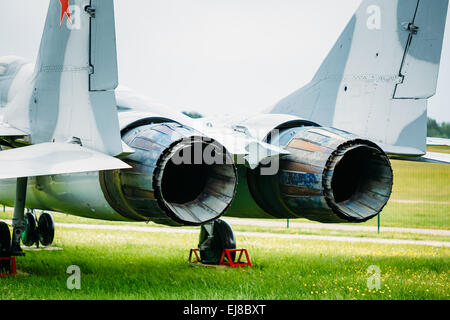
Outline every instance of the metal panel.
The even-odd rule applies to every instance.
[[[91,0],[91,8],[95,10],[91,14],[91,27],[90,50],[90,62],[94,72],[90,76],[90,91],[103,90],[112,90],[116,88],[118,84],[117,64],[116,41],[114,15],[114,5],[112,0]]]
[[[116,101],[114,91],[104,91],[94,92],[90,91],[89,94],[90,101],[92,106],[92,110],[94,118],[94,123],[98,136],[93,136],[94,140],[92,144],[93,148],[99,151],[115,156],[122,153],[122,144],[118,116],[116,109]]]
[[[35,145],[3,151],[0,152],[0,179],[39,176],[83,172],[129,168],[130,166],[118,159],[80,146],[76,144],[56,143],[44,143]]]
[[[435,94],[438,75],[447,10],[448,4],[448,0],[433,0],[433,6],[423,0],[419,1],[415,18],[410,21],[414,24],[409,26],[404,25],[405,33],[410,32],[405,55],[400,72],[400,76],[404,77],[403,82],[397,85],[395,93],[395,98],[429,98]]]
[[[122,154],[122,145],[115,98],[112,83],[117,81],[115,44],[113,6],[112,1],[92,1],[97,7],[95,18],[90,17],[86,9],[91,4],[91,0],[73,0],[70,6],[72,13],[73,21],[61,16],[61,3],[56,0],[51,0],[42,39],[35,71],[31,82],[29,102],[29,110],[14,109],[13,117],[7,113],[8,123],[19,128],[24,128],[16,124],[17,120],[11,121],[21,110],[25,117],[29,113],[30,141],[34,144],[52,141],[57,142],[65,142],[75,137],[79,139],[82,145],[91,149],[114,156]],[[90,41],[94,42],[94,64],[98,64],[97,74],[109,79],[107,85],[95,87],[103,91],[89,91],[91,71]]]

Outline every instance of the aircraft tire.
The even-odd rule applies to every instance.
[[[21,236],[22,242],[24,245],[29,247],[33,245],[38,243],[38,233],[36,217],[34,213],[32,212],[26,212],[25,215],[26,226],[24,231]]]
[[[10,231],[8,225],[4,222],[0,222],[0,257],[9,257],[11,253],[11,236]]]
[[[38,225],[39,241],[43,246],[47,246],[51,245],[54,239],[55,229],[54,221],[50,213],[43,212],[40,216],[39,218]]]
[[[209,235],[207,231],[203,226],[200,233],[200,239],[199,244],[200,252],[202,263],[207,264],[219,264],[224,249],[236,249],[236,243],[233,231],[231,227],[228,223],[220,219],[218,219],[213,221],[212,235]],[[235,251],[230,253],[232,259],[235,260]]]
[[[236,249],[236,242],[233,231],[230,225],[225,221],[221,219],[217,219],[214,227],[215,231],[215,234],[217,234],[218,242],[218,251],[220,251],[219,257],[219,261],[217,262],[220,262],[221,255],[225,248],[226,249]],[[235,252],[231,252],[230,255],[233,260],[235,259]]]

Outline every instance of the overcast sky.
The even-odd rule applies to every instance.
[[[179,110],[195,110],[205,114],[252,112],[261,111],[285,96],[309,82],[361,1],[357,0],[188,0],[115,0],[119,71],[119,83]],[[18,55],[32,60],[36,58],[49,0],[0,0],[0,55]],[[440,121],[450,122],[450,17],[447,22],[437,94],[430,102],[428,115]]]

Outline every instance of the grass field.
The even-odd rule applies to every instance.
[[[254,267],[242,269],[212,269],[187,265],[188,248],[197,246],[197,236],[193,234],[146,234],[122,231],[106,232],[59,228],[55,245],[65,249],[61,251],[27,252],[27,257],[19,260],[20,269],[30,275],[0,280],[0,299],[7,299],[449,299],[449,248],[342,243],[335,243],[328,241],[293,241],[285,239],[268,239],[241,237],[238,244],[249,250]],[[69,265],[78,265],[81,270],[81,290],[69,290],[66,286],[67,277],[66,270]],[[368,290],[367,285],[367,268],[371,265],[378,265],[381,271],[381,290]]]
[[[430,152],[449,153],[450,153],[450,148],[447,146],[427,146],[427,151]]]
[[[238,269],[215,269],[190,266],[187,262],[189,248],[197,246],[198,234],[145,233],[132,231],[104,230],[92,230],[58,227],[54,245],[64,249],[60,251],[27,251],[27,257],[18,259],[18,268],[27,275],[0,279],[0,299],[446,299],[450,299],[450,247],[342,242],[238,236],[238,247],[248,248],[254,267]],[[381,219],[382,226],[415,228],[450,229],[450,170],[447,166],[414,162],[392,161],[394,172],[394,188],[391,201],[382,212]],[[383,238],[450,241],[449,236],[390,232],[356,232],[332,230],[317,230],[297,228],[263,227],[235,224],[234,231],[242,231]],[[81,270],[81,290],[69,290],[66,285],[67,277],[66,270],[69,265],[78,265]],[[381,289],[369,290],[367,286],[367,268],[372,265],[379,266],[381,273]],[[137,225],[129,223],[113,223],[55,214],[56,222],[98,224]],[[0,218],[11,219],[11,212],[0,213]],[[377,225],[376,218],[362,225]]]

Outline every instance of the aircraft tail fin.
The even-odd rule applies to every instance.
[[[114,91],[118,83],[113,0],[50,0],[49,7],[34,74],[34,89],[30,105],[30,130],[33,144],[53,141],[62,142],[77,138],[83,146],[115,156],[123,152]]]
[[[364,0],[310,83],[277,103],[270,112],[275,113],[285,113],[300,116],[327,126],[331,126],[354,133],[377,142],[391,150],[401,150],[403,154],[418,155],[425,154],[426,143],[427,99],[435,94],[442,48],[448,4],[448,0]]]

